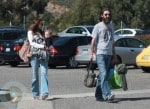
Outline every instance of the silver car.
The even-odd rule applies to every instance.
[[[140,29],[136,29],[126,28],[122,28],[124,29],[119,29],[114,32],[114,34],[117,38],[119,36],[120,37],[124,37],[128,36],[131,37],[135,37],[136,35],[140,35],[144,33],[144,30]]]
[[[137,54],[139,54],[142,50],[142,49],[146,47],[146,44],[142,41],[138,39],[130,37],[121,37],[123,38],[119,38],[115,39],[115,51],[120,63],[125,63],[127,65],[136,65],[136,58]],[[90,45],[86,45],[82,46],[78,46],[77,51],[77,55],[76,53],[75,60],[79,63],[77,64],[87,65],[88,65],[88,64],[90,60],[90,55],[91,51],[90,49]],[[95,55],[93,60],[94,62],[95,64]]]
[[[91,36],[92,31],[94,27],[93,25],[78,25],[80,26],[75,26],[69,27],[62,31],[63,32],[58,33],[58,36],[61,36],[59,37],[64,36],[82,36],[80,35],[85,36]]]

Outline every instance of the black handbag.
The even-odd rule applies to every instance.
[[[87,87],[95,87],[96,85],[96,80],[97,82],[96,77],[97,77],[95,73],[94,72],[93,63],[94,62],[90,61],[88,66],[87,69],[87,73],[85,74],[84,81],[84,85]]]

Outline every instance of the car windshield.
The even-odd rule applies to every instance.
[[[0,31],[0,40],[14,40],[18,38],[26,35],[26,32],[24,31]]]
[[[92,33],[94,26],[90,26],[92,27],[87,27],[88,31],[91,33]]]

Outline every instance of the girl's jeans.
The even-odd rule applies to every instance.
[[[47,74],[48,70],[48,60],[41,60],[37,58],[39,57],[35,56],[32,56],[31,59],[32,75],[32,89],[33,97],[40,96],[41,93],[41,95],[48,94],[49,90],[48,92],[48,72]],[[39,75],[38,71],[40,68],[41,78],[40,77],[41,81],[39,85]]]
[[[108,74],[110,62],[111,60],[111,55],[107,55],[99,54],[100,55],[96,55],[96,59],[99,71],[99,75],[97,81],[96,89],[95,93],[95,97],[101,99],[99,98],[103,98],[104,100],[108,97],[107,96],[111,94],[111,92],[110,88],[108,84],[108,75],[110,74]]]

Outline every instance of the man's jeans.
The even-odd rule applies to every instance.
[[[95,93],[95,97],[100,99],[101,98],[106,99],[108,95],[112,94],[111,93],[110,88],[108,84],[108,75],[109,67],[111,59],[111,55],[104,55],[100,54],[96,56],[96,59],[99,71],[99,76],[97,80],[96,90]]]
[[[32,56],[31,59],[32,74],[32,89],[33,97],[40,96],[41,93],[41,95],[46,94],[48,94],[49,90],[48,92],[48,76],[47,72],[48,68],[48,61],[46,60],[41,60],[36,57],[38,56]],[[38,72],[40,66],[41,78],[41,83],[40,85],[39,82],[39,74]],[[39,86],[41,85],[41,89]]]

